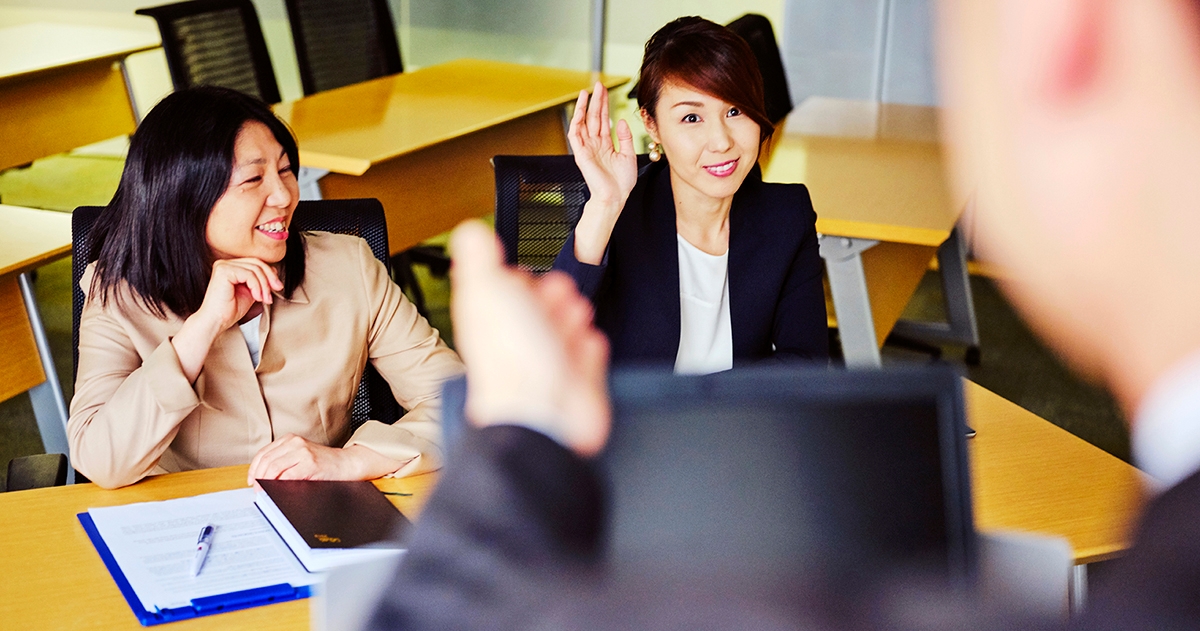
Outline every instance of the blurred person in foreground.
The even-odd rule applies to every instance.
[[[979,249],[1004,271],[1003,287],[1036,330],[1081,373],[1110,387],[1131,419],[1135,459],[1160,485],[1126,556],[1115,562],[1105,585],[1091,594],[1086,613],[1069,624],[1084,629],[1200,629],[1200,371],[1200,249],[1194,242],[1200,227],[1200,4],[1193,0],[945,0],[939,3],[939,36],[948,146],[957,185],[977,196]],[[460,627],[523,628],[1028,628],[1066,624],[988,618],[949,595],[914,591],[904,585],[865,596],[855,604],[864,615],[832,620],[821,611],[720,587],[711,577],[677,576],[663,582],[617,585],[597,580],[596,537],[604,502],[585,460],[604,444],[609,420],[603,393],[603,346],[578,299],[555,277],[538,284],[502,268],[481,228],[466,228],[456,238],[455,317],[471,381],[467,414],[480,429],[465,441],[462,466],[451,469],[423,515],[397,586],[374,618],[376,627],[427,628],[450,619]],[[487,301],[508,316],[487,322],[467,307]],[[533,382],[534,375],[555,376],[549,382]]]

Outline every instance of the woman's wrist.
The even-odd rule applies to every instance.
[[[404,466],[403,462],[394,460],[370,448],[360,444],[354,444],[343,448],[344,455],[350,459],[351,471],[344,472],[354,479],[376,479],[393,473]]]
[[[178,332],[170,339],[185,375],[189,382],[194,382],[203,366],[204,362],[211,347],[217,337],[223,330],[218,323],[197,312],[193,314],[186,319]]]
[[[603,256],[623,205],[591,199],[585,205],[580,219],[575,229],[575,257],[579,262],[591,265],[598,265],[602,262]]]

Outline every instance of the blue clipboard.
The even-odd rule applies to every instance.
[[[288,584],[280,584],[191,600],[191,606],[150,611],[146,610],[104,541],[89,514],[85,512],[76,515],[134,614],[143,626],[149,626],[242,609],[306,598],[312,594],[309,586],[294,587]]]

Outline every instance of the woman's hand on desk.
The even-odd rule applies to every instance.
[[[274,441],[260,450],[251,461],[248,473],[248,484],[253,485],[256,479],[358,480],[378,478],[398,470],[404,463],[390,459],[367,447],[355,445],[345,448],[330,447],[309,441],[293,434],[289,434]]]
[[[568,131],[568,139],[578,165],[588,186],[590,196],[576,229],[576,258],[582,263],[599,264],[616,221],[637,179],[637,161],[633,146],[632,132],[624,119],[617,123],[618,147],[613,146],[607,89],[597,81],[589,104],[587,92],[581,91]]]
[[[202,367],[212,344],[218,335],[236,324],[258,303],[270,304],[273,298],[272,291],[283,290],[283,285],[274,269],[259,259],[249,258],[215,260],[209,283],[200,309],[186,319],[179,332],[171,339],[184,373],[190,382],[194,382]]]

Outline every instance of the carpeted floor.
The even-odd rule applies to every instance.
[[[1105,391],[1080,382],[1028,331],[990,280],[976,276],[972,281],[983,356],[979,366],[963,366],[969,378],[1124,460],[1129,458],[1129,440],[1120,412]],[[39,161],[31,167],[0,172],[0,202],[65,211],[80,205],[101,205],[107,203],[119,179],[122,160],[115,158],[65,155]],[[69,400],[73,391],[71,349],[70,259],[41,268],[36,277],[36,292],[65,396]],[[27,395],[0,403],[0,489],[3,484],[9,458],[41,452],[42,447]],[[417,271],[429,307],[431,323],[452,343],[448,311],[449,284],[446,279],[433,279],[419,267]],[[905,317],[934,318],[941,316],[939,281],[936,273],[929,273],[923,281],[907,311]],[[885,346],[885,362],[929,361],[927,356]],[[942,361],[962,361],[963,349],[947,348]]]

